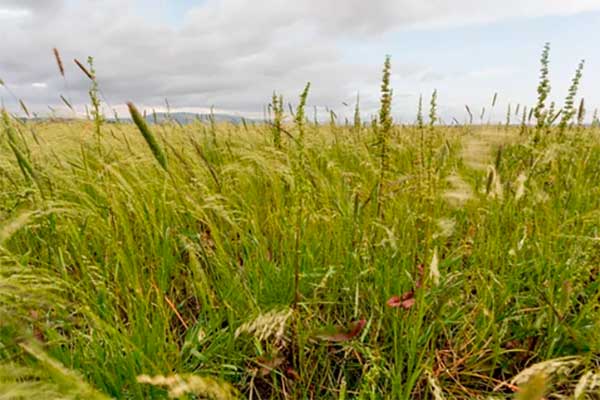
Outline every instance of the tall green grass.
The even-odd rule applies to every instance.
[[[240,398],[505,398],[520,390],[522,399],[548,394],[593,396],[599,381],[600,321],[598,271],[600,260],[600,142],[598,128],[565,126],[519,127],[499,125],[449,127],[438,124],[436,92],[431,98],[430,123],[399,127],[391,122],[391,87],[384,74],[380,120],[372,129],[362,129],[359,115],[354,126],[317,125],[304,118],[308,84],[293,118],[284,116],[281,98],[273,101],[276,122],[242,126],[211,123],[180,126],[171,122],[149,127],[133,104],[130,109],[135,125],[76,121],[64,123],[24,122],[5,116],[0,147],[0,398]],[[44,142],[35,142],[28,130],[33,127]],[[535,114],[541,124],[544,108],[538,104]],[[474,159],[490,169],[475,167]]]

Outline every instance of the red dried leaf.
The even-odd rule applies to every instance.
[[[398,308],[409,309],[415,304],[414,291],[410,290],[412,291],[407,292],[400,296],[395,295],[390,298],[386,303],[388,307],[394,308]]]
[[[417,267],[417,278],[415,282],[415,287],[416,289],[408,291],[400,296],[396,295],[389,298],[386,303],[388,307],[394,308],[398,308],[409,309],[415,305],[415,290],[422,287],[423,280],[424,276],[424,265],[420,263]]]
[[[334,332],[330,333],[319,334],[315,337],[322,340],[332,342],[343,342],[348,341],[356,337],[362,330],[366,324],[366,320],[362,319],[352,324],[347,327],[341,327],[337,328]]]
[[[405,300],[401,303],[401,307],[405,309],[409,309],[415,305],[416,300],[413,296],[412,298]]]
[[[401,302],[400,296],[395,295],[391,297],[386,301],[387,306],[393,308],[400,307],[402,300]]]

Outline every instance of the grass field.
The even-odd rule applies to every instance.
[[[294,115],[283,116],[283,102],[274,99],[272,124],[159,124],[110,124],[97,121],[23,122],[4,113],[0,148],[0,399],[57,398],[77,399],[212,398],[414,399],[489,398],[598,398],[600,386],[600,129],[572,122],[572,114],[564,127],[549,123],[548,114],[522,126],[486,125],[441,126],[436,119],[435,100],[414,125],[392,125],[384,76],[381,113],[375,123],[317,124],[306,121],[302,110],[308,91],[304,92]]]

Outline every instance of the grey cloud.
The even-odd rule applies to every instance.
[[[117,104],[130,99],[161,104],[164,97],[179,98],[177,103],[184,107],[215,105],[244,110],[257,110],[268,100],[271,92],[276,89],[294,98],[307,80],[312,80],[321,87],[311,99],[325,103],[334,103],[333,93],[346,95],[344,86],[355,71],[361,73],[362,66],[349,66],[338,62],[339,55],[333,40],[323,40],[305,31],[302,25],[279,26],[275,35],[268,26],[259,24],[246,24],[243,29],[233,29],[233,21],[224,14],[222,21],[216,21],[211,14],[191,13],[191,20],[181,31],[165,25],[157,25],[134,15],[131,9],[118,7],[117,2],[105,3],[92,15],[87,14],[91,3],[84,1],[78,6],[64,10],[51,27],[31,27],[31,21],[24,21],[8,32],[9,40],[0,43],[0,51],[12,57],[0,60],[0,73],[21,97],[37,96],[26,100],[35,107],[44,109],[46,104],[56,104],[59,93],[67,91],[58,73],[51,51],[54,46],[59,47],[67,70],[70,95],[76,103],[84,103],[89,83],[72,62],[73,57],[85,62],[86,54],[93,54],[100,84],[110,101]],[[34,81],[48,83],[48,89],[33,91],[29,89]]]
[[[522,15],[561,14],[600,8],[598,1],[582,0],[478,1],[459,0],[455,1],[378,0],[309,0],[299,1],[277,0],[208,0],[188,13],[179,28],[143,15],[143,10],[134,6],[135,2],[82,0],[76,1],[48,0],[0,0],[0,9],[28,9],[32,16],[1,24],[0,31],[4,39],[0,43],[0,77],[33,107],[42,110],[49,104],[59,104],[58,95],[67,91],[54,63],[51,48],[59,47],[67,68],[68,94],[76,104],[85,104],[89,82],[73,64],[73,57],[85,61],[87,55],[94,55],[101,86],[111,104],[121,104],[128,100],[161,106],[166,96],[178,107],[207,107],[214,105],[220,108],[244,111],[259,111],[275,89],[294,102],[306,81],[312,81],[311,104],[332,107],[353,98],[359,90],[366,110],[376,107],[380,69],[378,60],[345,61],[338,42],[351,36],[355,40],[368,40],[389,30],[434,25],[469,23]],[[394,63],[394,79],[413,78],[429,81],[441,78],[426,65]],[[45,82],[48,88],[32,88],[33,82]],[[144,1],[142,7],[152,7],[152,1]]]
[[[600,2],[596,0],[506,0],[502,1],[492,0],[456,0],[452,1],[442,0],[419,1],[415,0],[377,0],[369,2],[358,0],[330,0],[325,2],[318,0],[308,0],[300,3],[305,6],[306,15],[314,15],[322,29],[348,33],[374,33],[383,32],[393,29],[459,25],[467,23],[483,23],[513,17],[535,17],[551,15],[566,15],[600,9]],[[312,12],[319,9],[318,13]]]
[[[380,33],[395,29],[455,25],[467,23],[480,23],[513,17],[534,17],[552,15],[566,15],[600,9],[599,0],[506,0],[502,1],[492,0],[450,0],[375,0],[371,1],[357,0],[307,0],[291,2],[287,0],[262,0],[258,2],[243,0],[208,0],[206,5],[190,15],[188,22],[193,25],[196,20],[209,22],[198,28],[201,32],[211,31],[216,27],[229,27],[235,31],[241,26],[249,24],[262,28],[262,33],[298,21],[324,33],[338,35],[364,35]]]
[[[31,24],[45,24],[48,22],[62,11],[64,4],[63,0],[0,0],[0,10],[6,10],[15,12],[24,11],[32,16]]]
[[[14,10],[25,9],[35,12],[48,11],[48,10],[60,8],[63,4],[63,0],[2,0],[0,3],[0,8],[5,9],[10,9]]]

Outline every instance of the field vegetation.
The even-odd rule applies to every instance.
[[[0,142],[0,399],[144,399],[149,398],[354,399],[506,399],[596,399],[600,391],[600,123],[585,124],[585,103],[576,96],[584,63],[579,66],[564,105],[549,104],[549,49],[544,49],[537,105],[512,105],[502,123],[472,124],[475,111],[467,108],[467,123],[442,124],[437,113],[437,93],[422,98],[414,123],[401,125],[392,121],[391,59],[384,66],[379,114],[366,120],[357,101],[354,121],[309,122],[305,108],[311,97],[308,84],[289,111],[280,95],[274,93],[266,122],[238,124],[206,122],[149,124],[134,104],[128,104],[133,123],[108,123],[102,112],[102,95],[92,67],[78,63],[91,81],[89,120],[59,122],[22,119],[2,110]]]

